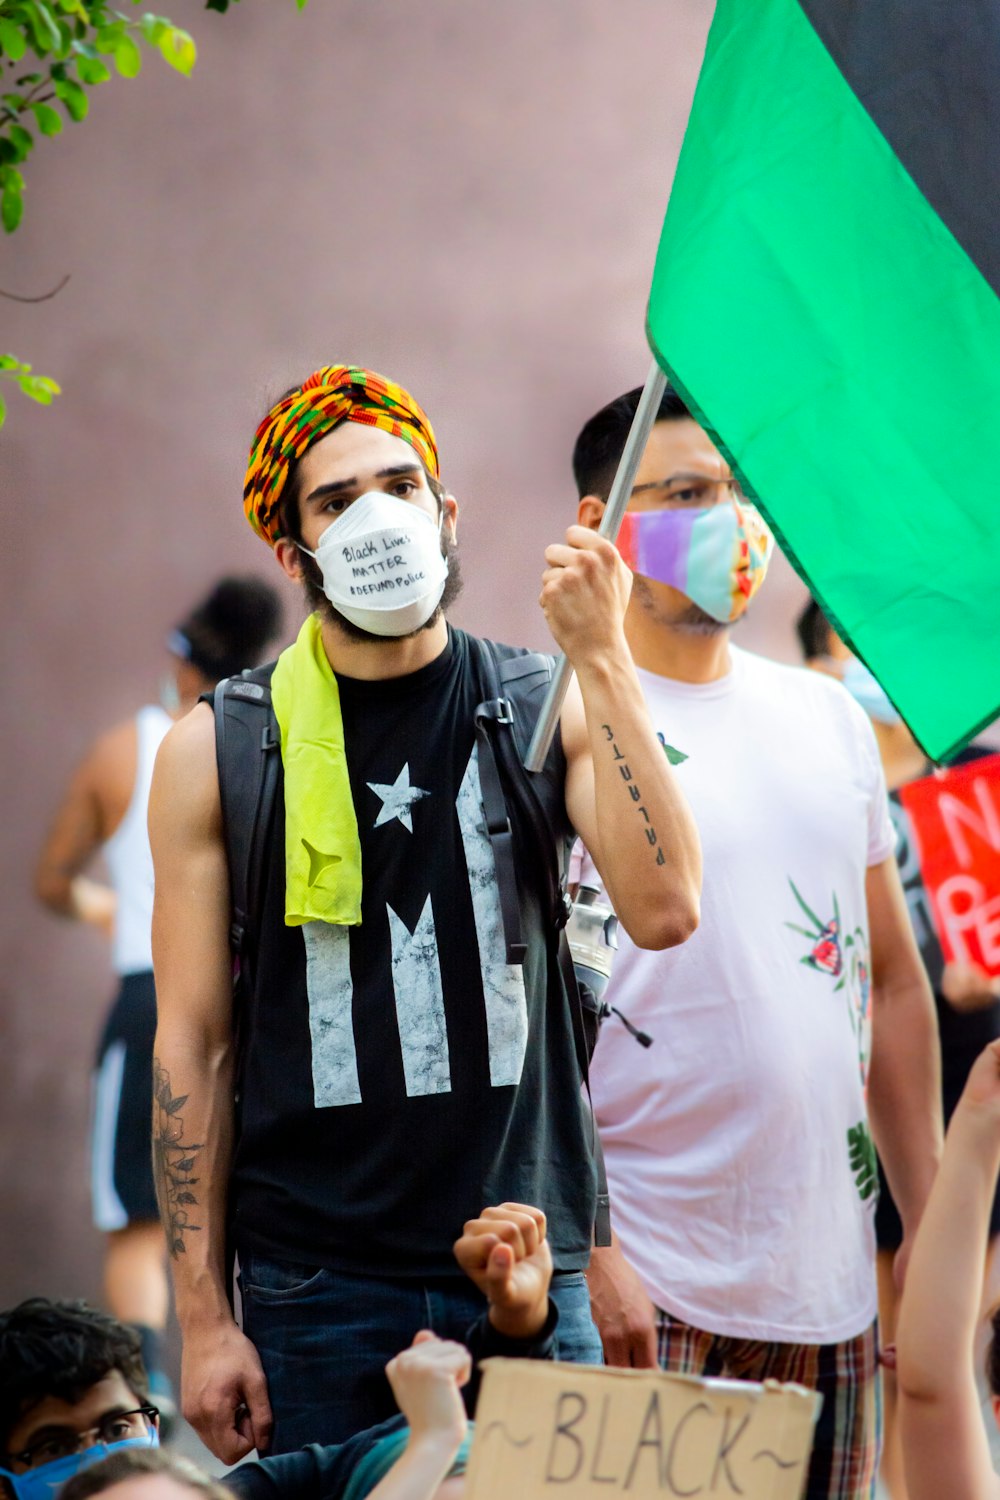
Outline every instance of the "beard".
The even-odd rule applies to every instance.
[[[731,629],[736,622],[720,621],[690,599],[679,613],[669,612],[659,606],[646,580],[640,575],[636,574],[633,579],[633,593],[644,612],[651,616],[657,625],[664,626],[685,634],[699,636],[712,636]]]
[[[313,557],[301,553],[303,585],[310,610],[319,613],[324,622],[332,623],[346,639],[355,642],[390,644],[400,640],[411,639],[433,628],[460,595],[464,586],[457,543],[451,538],[442,538],[441,551],[447,565],[447,576],[441,598],[427,621],[416,629],[399,636],[384,636],[363,629],[350,620],[332,605],[323,591],[321,570]]]
[[[672,628],[682,633],[701,636],[711,636],[721,632],[730,630],[735,622],[720,621],[692,601],[682,612],[680,616],[671,622]]]

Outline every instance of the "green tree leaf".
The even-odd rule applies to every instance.
[[[48,50],[59,52],[63,45],[63,39],[55,19],[45,0],[32,0],[29,13],[36,42],[43,55]]]
[[[3,427],[6,415],[6,406],[2,395],[0,395],[0,428]]]
[[[89,111],[89,101],[84,89],[77,83],[71,80],[57,81],[54,86],[56,94],[64,104],[69,114],[74,121],[82,121],[87,115]]]
[[[159,41],[159,50],[167,63],[185,76],[190,76],[197,57],[195,42],[190,34],[179,28],[169,26]]]
[[[0,220],[6,233],[12,233],[17,229],[23,214],[23,204],[22,187],[4,183],[0,200]]]
[[[116,69],[124,78],[135,78],[139,73],[142,66],[142,58],[140,50],[133,38],[126,33],[121,36],[115,48],[114,55]]]
[[[158,46],[164,34],[169,28],[170,23],[166,19],[147,12],[141,19],[140,25],[146,41],[153,46]]]
[[[20,378],[19,383],[22,393],[30,399],[42,405],[50,405],[55,395],[61,394],[59,385],[53,380],[47,377],[37,376],[25,376]]]
[[[126,34],[126,24],[123,20],[98,27],[94,40],[94,44],[98,51],[106,55],[114,55],[121,40]]]
[[[77,71],[80,78],[86,85],[93,86],[105,82],[112,76],[108,67],[96,57],[80,56],[77,62]]]
[[[50,137],[61,133],[63,126],[62,117],[50,105],[42,103],[33,103],[30,107],[35,117],[39,129],[42,135]]]
[[[0,51],[13,61],[18,61],[24,56],[27,49],[27,43],[22,26],[9,19],[0,17]]]

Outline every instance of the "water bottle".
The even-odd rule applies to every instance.
[[[601,902],[599,889],[586,885],[580,885],[567,925],[566,931],[584,1012],[584,1022],[589,1055],[593,1052],[600,1026],[604,1019],[614,1013],[638,1043],[647,1049],[654,1039],[646,1032],[638,1028],[615,1006],[609,1005],[604,999],[617,946],[618,918],[611,908]]]
[[[598,1001],[602,1000],[610,977],[614,954],[617,948],[617,917],[610,907],[601,903],[599,890],[591,886],[580,885],[567,926],[567,936],[578,982],[588,987]]]

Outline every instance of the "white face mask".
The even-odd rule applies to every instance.
[[[429,620],[441,599],[447,578],[447,562],[441,551],[440,537],[444,511],[437,527],[428,515],[412,503],[380,491],[364,493],[321,534],[315,553],[300,545],[302,551],[315,558],[322,572],[324,592],[335,609],[359,628],[382,637],[400,637],[416,631]]]

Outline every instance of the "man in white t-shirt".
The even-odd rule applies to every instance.
[[[824,1393],[807,1500],[859,1500],[874,1493],[878,1440],[874,1211],[876,1194],[875,1135],[906,1229],[899,1274],[933,1177],[940,1146],[939,1066],[932,999],[906,914],[879,756],[867,717],[837,681],[758,657],[731,645],[728,634],[762,581],[774,539],[733,480],[727,463],[672,390],[667,392],[640,466],[619,546],[636,575],[625,628],[653,721],[697,819],[705,855],[701,927],[685,945],[662,953],[640,950],[623,936],[607,998],[654,1041],[646,1051],[614,1016],[604,1026],[590,1077],[607,1166],[617,1243],[593,1255],[590,1279],[593,1308],[609,1362],[739,1378],[796,1380]],[[600,411],[583,429],[574,452],[581,524],[597,527],[639,395],[636,390]],[[600,885],[585,853],[578,879]]]

